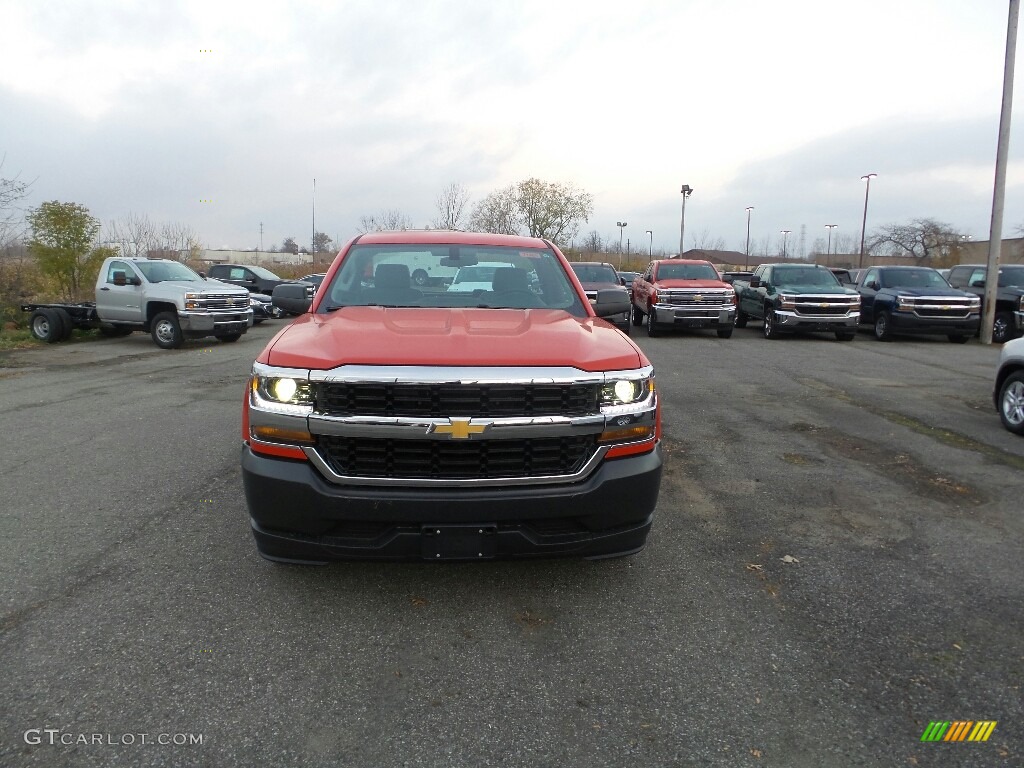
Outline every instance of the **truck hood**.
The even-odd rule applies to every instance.
[[[886,292],[896,296],[915,297],[934,297],[938,296],[962,299],[968,297],[973,297],[973,294],[969,294],[958,289],[935,287],[895,287],[893,288],[884,288],[881,292]]]
[[[343,364],[443,366],[569,366],[589,371],[633,369],[648,364],[640,350],[625,335],[598,318],[576,318],[559,309],[390,308],[358,306],[340,309],[328,314],[304,314],[273,339],[259,360],[280,367],[330,369]]]
[[[231,284],[221,282],[214,279],[208,279],[202,282],[182,281],[162,281],[158,283],[152,283],[150,287],[157,288],[163,287],[171,289],[175,294],[179,291],[192,293],[207,294],[223,294],[244,295],[249,294],[247,290]]]
[[[715,280],[696,280],[674,279],[665,279],[663,280],[657,280],[654,284],[656,289],[681,289],[685,288],[694,289],[731,289],[730,284]]]
[[[776,287],[777,293],[794,294],[838,295],[858,295],[857,291],[851,288],[846,288],[838,284],[833,286],[827,285],[789,285]]]

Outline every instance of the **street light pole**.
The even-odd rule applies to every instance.
[[[755,208],[752,206],[746,207],[747,217],[746,242],[745,251],[745,270],[749,270],[749,256],[750,234],[750,225],[751,211]]]
[[[646,230],[645,233],[648,234],[650,239],[649,244],[649,257],[653,258],[653,234],[652,230]]]
[[[860,178],[866,181],[865,197],[860,248],[858,267],[863,269],[863,262],[865,250],[865,240],[866,220],[870,183],[871,179],[878,175],[875,173],[869,173]]]
[[[685,204],[688,197],[692,194],[693,190],[689,185],[683,184],[681,188],[682,200],[681,222],[680,235],[679,256],[681,259],[684,249],[685,217]]]
[[[786,257],[786,243],[788,235],[792,230],[781,230],[780,233],[783,234],[783,249],[782,258],[785,259]]]
[[[622,255],[622,241],[623,229],[629,224],[623,220],[622,222],[617,222],[616,226],[620,228],[619,256],[619,271],[621,271],[623,262]]]
[[[825,226],[828,231],[828,244],[826,253],[826,257],[831,255],[831,246],[832,230],[839,226],[836,224],[830,224]]]

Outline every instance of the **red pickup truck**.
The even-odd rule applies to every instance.
[[[691,328],[715,328],[720,339],[732,336],[736,307],[736,293],[730,285],[722,281],[718,271],[710,262],[700,260],[672,259],[652,261],[642,275],[634,279],[631,289],[632,323],[636,326],[643,325],[645,316],[648,336],[656,336],[660,327]]]
[[[241,463],[251,524],[260,554],[275,561],[314,563],[346,558],[446,560],[549,556],[614,557],[641,551],[651,528],[661,477],[660,408],[651,363],[632,340],[598,318],[624,313],[630,307],[622,289],[599,290],[590,301],[556,245],[539,238],[439,231],[374,233],[358,236],[343,247],[311,303],[300,286],[278,286],[274,303],[302,315],[275,336],[255,361],[244,398]],[[488,264],[487,282],[468,292],[443,283],[415,286],[411,266],[426,262],[446,271]]]

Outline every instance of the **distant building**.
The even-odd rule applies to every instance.
[[[271,252],[248,250],[204,249],[201,253],[200,260],[209,263],[226,263],[256,265],[264,266],[277,264],[296,265],[313,265],[313,254],[305,253],[293,254],[289,252]]]

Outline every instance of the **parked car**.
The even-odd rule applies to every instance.
[[[282,285],[303,315],[281,331],[258,356],[244,388],[242,475],[251,526],[260,554],[272,561],[318,563],[342,558],[437,561],[549,556],[601,558],[634,554],[644,547],[653,522],[662,468],[660,398],[651,364],[637,344],[599,318],[623,314],[629,306],[621,287],[599,291],[595,303],[587,300],[558,247],[542,238],[446,231],[368,232],[343,246],[326,281],[310,303],[303,298],[303,284]],[[421,266],[466,270],[483,263],[498,264],[485,295],[418,289],[410,275]]]
[[[219,281],[246,288],[253,293],[272,295],[273,290],[276,286],[289,281],[262,267],[251,265],[223,264],[215,264],[210,266],[208,276]]]
[[[306,282],[314,284],[314,290],[318,289],[322,282],[326,276],[326,273],[315,273],[303,276],[297,279],[300,282]]]
[[[857,282],[857,275],[859,275],[860,270],[851,270],[846,268],[830,267],[829,269],[842,285],[855,286]]]
[[[895,334],[943,334],[953,343],[964,343],[977,332],[980,324],[980,299],[972,294],[952,288],[935,269],[915,266],[877,266],[865,269],[857,288],[861,298],[861,323],[873,326],[875,338],[881,341],[890,341]]]
[[[735,322],[736,328],[744,328],[749,320],[763,321],[763,334],[766,339],[775,339],[784,333],[830,332],[840,341],[850,341],[855,338],[860,308],[860,298],[854,289],[842,286],[830,269],[817,264],[760,264],[749,279],[737,278],[733,284],[738,300]]]
[[[283,311],[272,304],[272,295],[254,293],[250,293],[250,305],[253,311],[253,324],[257,325],[268,319],[276,319],[283,316]]]
[[[995,312],[992,333],[992,340],[997,343],[1002,343],[1021,335],[1024,330],[1024,265],[1004,265],[999,268]],[[984,314],[984,298],[986,282],[987,265],[960,265],[951,269],[948,279],[951,286],[976,295],[982,303],[981,310]]]
[[[622,284],[630,291],[632,284],[636,277],[638,277],[640,273],[629,271],[618,271],[617,273],[618,277],[622,280]]]
[[[722,273],[722,281],[729,284],[733,284],[736,279],[748,280],[754,274],[753,271],[726,271]]]
[[[625,281],[619,275],[611,264],[596,262],[570,262],[570,266],[581,284],[588,298],[592,302],[596,301],[598,291],[609,289],[621,289],[628,302],[629,295],[625,286]],[[629,313],[625,312],[620,316],[607,317],[607,321],[615,325],[625,333],[629,335]]]
[[[733,332],[733,325],[736,308],[736,294],[732,287],[721,280],[720,274],[710,262],[702,260],[674,259],[652,261],[642,275],[635,280],[630,292],[633,324],[639,326],[646,321],[647,336],[655,337],[662,328],[715,329],[720,338],[730,338]]]
[[[1002,347],[993,393],[994,403],[1005,429],[1019,435],[1024,435],[1024,338],[1009,341]]]

